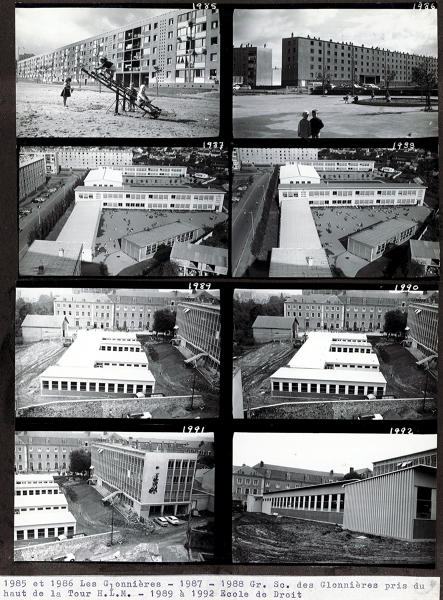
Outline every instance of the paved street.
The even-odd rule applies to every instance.
[[[64,186],[60,188],[49,197],[44,203],[38,204],[33,204],[29,198],[20,203],[19,208],[24,208],[31,209],[31,213],[19,219],[19,257],[28,249],[28,240],[29,234],[38,223],[40,213],[40,219],[44,219],[52,210],[57,203],[62,200],[64,196],[71,189],[78,185],[80,178],[86,175],[86,171],[75,171],[71,174],[67,174],[63,176],[52,176],[47,184],[45,189],[53,187],[57,182],[64,181]]]
[[[263,207],[263,202],[272,172],[272,170],[261,173],[253,174],[254,181],[245,192],[241,200],[237,203],[233,205],[232,216],[232,266],[233,276],[242,276],[254,259],[250,253],[250,249],[253,238],[253,226],[254,232],[259,221]]]
[[[233,129],[235,137],[268,137],[297,138],[298,123],[301,118],[302,112],[317,109],[324,124],[320,138],[356,137],[375,138],[433,137],[438,135],[438,111],[426,112],[420,107],[370,106],[344,103],[342,96],[300,95],[274,94],[270,95],[259,94],[251,96],[239,95],[233,97]]]

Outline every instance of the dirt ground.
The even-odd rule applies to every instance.
[[[214,390],[197,372],[190,368],[184,367],[184,358],[175,347],[167,343],[162,343],[158,344],[144,344],[149,361],[149,368],[155,378],[156,383],[155,392],[167,395],[191,395],[195,371],[195,394],[200,394],[204,401],[204,413],[200,410],[196,410],[196,414],[207,418],[217,416],[219,409],[219,397],[218,390]],[[149,351],[149,345],[155,350],[156,355],[154,359]],[[192,416],[192,411],[187,413]]]
[[[45,369],[51,365],[55,364],[66,350],[62,345],[60,341],[52,340],[46,340],[38,342],[16,346],[15,365],[15,388],[16,404],[17,408],[35,403],[40,394],[40,383],[38,377]]]
[[[374,536],[366,536],[362,539],[358,539],[359,533],[346,530],[334,525],[281,517],[277,522],[273,516],[255,513],[240,513],[233,516],[233,563],[298,563],[321,564],[374,564],[416,565],[431,564],[435,562],[435,542],[409,542]]]
[[[288,364],[289,360],[294,356],[295,350],[290,342],[273,342],[255,346],[250,350],[245,353],[234,360],[234,367],[240,367],[242,372],[243,391],[245,404],[250,407],[259,406],[268,402],[276,402],[271,397],[270,381],[268,377],[279,368]]]
[[[100,93],[96,90],[75,88],[66,109],[60,96],[61,86],[22,82],[18,82],[16,90],[17,135],[23,137],[125,137],[150,138],[167,137],[182,138],[219,136],[219,94],[215,91],[202,90],[191,93],[184,90],[178,95],[162,96],[161,90],[158,98],[154,97],[154,104],[164,110],[165,115],[156,120],[143,116],[141,112],[114,115],[113,102],[116,96],[107,90]]]

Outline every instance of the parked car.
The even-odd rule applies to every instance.
[[[167,516],[165,517],[168,522],[172,525],[177,526],[181,524],[182,523],[177,517],[170,515],[172,516]]]
[[[75,555],[71,553],[64,555],[53,558],[52,557],[52,561],[61,562],[74,562],[75,560]]]
[[[357,419],[358,420],[383,420],[383,416],[382,415],[378,413],[373,413],[375,414],[362,415],[358,416]]]
[[[154,520],[154,522],[162,527],[166,527],[168,526],[168,522],[166,518],[164,517],[156,517],[152,520]]]
[[[137,413],[129,413],[127,414],[127,418],[132,419],[152,419],[152,414],[149,412],[141,412]]]
[[[56,541],[64,541],[68,539],[67,535],[63,534],[56,536]]]

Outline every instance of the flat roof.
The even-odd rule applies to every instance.
[[[148,359],[145,352],[116,351],[115,351],[104,351],[100,350],[95,356],[95,361],[98,362],[106,361],[107,362],[130,362],[140,364],[144,364],[148,365]]]
[[[107,167],[101,167],[96,169],[93,169],[89,172],[84,181],[84,187],[88,187],[92,181],[96,181],[101,183],[105,186],[111,184],[118,183],[121,187],[122,183],[122,172],[123,171]]]
[[[22,168],[31,164],[42,160],[44,161],[44,157],[43,154],[39,155],[35,155],[35,154],[30,157],[29,156],[25,156],[21,154],[19,157],[19,168]]]
[[[47,473],[16,473],[15,476],[15,483],[17,484],[18,479],[25,483],[30,482],[34,483],[35,482],[45,482],[49,480],[52,484],[54,481],[54,475]]]
[[[286,199],[281,200],[280,230],[279,235],[279,248],[289,248],[305,250],[308,256],[311,249],[322,249],[322,247],[308,199],[302,198],[298,200]]]
[[[76,303],[80,303],[93,302],[98,304],[102,303],[106,304],[110,304],[112,303],[110,299],[107,295],[98,293],[97,294],[91,293],[82,292],[77,294],[63,295],[57,294],[57,287],[54,291],[56,295],[55,294],[54,302]],[[103,335],[105,332],[100,330],[96,330],[98,335]],[[107,329],[106,333],[110,333]]]
[[[306,250],[291,248],[285,248],[273,248],[271,252],[271,260],[269,274],[270,277],[330,277],[332,276],[326,253],[323,248],[319,248]]]
[[[335,189],[356,189],[358,190],[371,189],[426,189],[426,186],[414,183],[400,183],[367,181],[363,182],[351,182],[330,181],[318,184],[280,184],[279,189],[310,189],[314,190]]]
[[[228,266],[228,250],[224,248],[202,245],[204,244],[193,244],[189,242],[179,242],[175,241],[173,246],[170,257],[171,258],[193,261],[209,264],[214,264],[215,266],[226,267]]]
[[[361,480],[351,481],[346,482],[345,485],[350,485],[361,484],[372,480],[395,475],[401,472],[411,470],[419,470],[433,474],[437,475],[437,467],[434,467],[426,465],[414,465],[416,466],[404,467],[406,468],[396,470],[366,478]]]
[[[307,490],[311,490],[314,488],[323,488],[327,487],[336,486],[343,487],[346,482],[342,481],[332,481],[334,482],[329,482],[298,487],[288,489],[280,490],[269,492],[264,492],[262,496],[267,496],[271,495],[280,494],[288,492],[295,492]],[[347,480],[350,481],[352,480]]]
[[[386,380],[380,371],[369,369],[331,369],[309,368],[300,368],[282,367],[270,376],[271,379],[287,379],[288,381],[297,380],[316,381],[338,383],[362,384],[365,383],[371,385],[386,385]]]
[[[16,508],[29,507],[59,506],[67,506],[68,504],[66,497],[62,493],[58,493],[60,494],[26,495],[14,496],[14,505]]]
[[[97,368],[85,366],[72,366],[68,365],[64,366],[55,365],[47,368],[44,372],[40,374],[40,378],[55,378],[68,380],[72,379],[81,380],[79,379],[91,380],[89,379],[108,381],[124,381],[130,383],[151,383],[155,382],[154,377],[148,368],[130,367],[114,367],[108,366]]]
[[[311,178],[320,179],[320,176],[316,170],[314,166],[310,165],[303,164],[302,162],[296,162],[292,163],[288,163],[280,167],[280,181],[283,181],[284,179],[293,178],[306,177]]]
[[[137,246],[142,247],[156,243],[181,234],[193,231],[198,229],[197,225],[191,223],[185,224],[177,221],[170,223],[148,230],[144,230],[127,235],[122,238]]]
[[[39,266],[44,268],[43,275],[73,275],[81,258],[82,247],[82,243],[77,241],[72,242],[58,240],[54,241],[48,240],[35,240],[31,245],[25,255],[19,261],[19,271],[21,275],[38,275]],[[63,257],[59,254],[63,249]]]
[[[28,511],[17,514],[14,515],[14,527],[35,527],[35,528],[59,524],[76,525],[76,519],[69,510],[44,510],[42,511]]]
[[[94,245],[97,228],[101,212],[101,202],[96,200],[90,200],[76,203],[71,214],[57,238],[57,242],[78,242],[82,241],[84,245],[92,248]]]
[[[407,454],[378,460],[379,461],[373,461],[373,466],[375,467],[377,465],[392,461],[397,461],[407,459],[411,459],[415,457],[426,455],[430,453],[437,453],[437,448],[430,448],[430,449]]]
[[[333,362],[344,361],[355,364],[378,364],[378,357],[374,354],[347,353],[329,352],[334,339],[340,339],[340,333],[323,331],[314,331],[309,333],[306,340],[287,365],[294,369],[315,368],[324,369],[327,362]],[[358,358],[366,356],[371,358],[365,363],[365,359]],[[366,341],[366,334],[363,341]],[[342,339],[347,340],[344,336]]]
[[[395,235],[407,230],[412,227],[417,227],[418,223],[410,220],[396,219],[390,219],[386,221],[382,221],[354,234],[350,235],[348,239],[371,246],[376,246]]]
[[[413,240],[409,240],[412,259],[425,259],[440,260],[440,243],[438,242],[418,240]]]
[[[103,189],[93,186],[79,186],[75,188],[75,192],[117,192],[121,191],[125,192],[142,193],[146,193],[150,192],[155,193],[159,192],[164,193],[176,193],[199,194],[220,194],[224,195],[225,191],[213,188],[194,188],[183,186],[139,186],[123,185],[121,186],[107,189]]]

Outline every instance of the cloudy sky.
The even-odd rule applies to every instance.
[[[372,462],[416,452],[436,448],[437,435],[400,435],[378,434],[336,434],[314,433],[293,434],[281,433],[236,433],[234,437],[233,452],[233,464],[239,466],[243,464],[252,466],[262,461],[269,464],[326,471],[334,470],[339,473],[347,473],[351,467],[358,469],[367,467],[372,469]]]
[[[305,37],[308,35],[341,42],[352,42],[357,45],[376,46],[386,49],[433,56],[437,56],[437,10],[385,9],[278,9],[248,10],[235,10],[233,37],[235,46],[248,42],[254,45],[271,47],[273,52],[273,66],[281,67],[281,39],[292,35]]]
[[[163,9],[107,8],[32,8],[16,8],[16,52],[19,47],[19,54],[28,53],[41,54],[83,39],[112,30],[133,22],[141,18],[149,18],[169,11]]]

